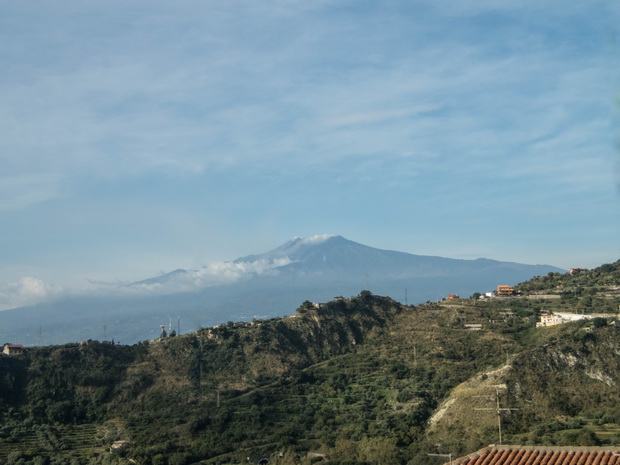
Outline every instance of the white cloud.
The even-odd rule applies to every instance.
[[[152,295],[163,295],[182,292],[192,292],[201,290],[205,288],[231,284],[253,276],[261,276],[278,273],[277,268],[293,262],[287,257],[281,257],[270,260],[263,259],[243,262],[216,262],[198,269],[175,273],[137,283],[127,284],[94,280],[88,280],[88,286],[78,289],[65,288],[48,283],[33,277],[22,277],[18,281],[0,285],[0,311],[52,301],[58,298],[71,296]],[[320,235],[306,240],[315,241],[324,240]]]
[[[179,292],[189,292],[227,284],[231,284],[251,276],[273,274],[277,273],[277,268],[292,263],[288,256],[271,260],[264,259],[242,262],[219,262],[208,265],[197,270],[190,270],[183,272],[179,272],[157,279],[152,279],[119,288],[119,292],[158,294],[167,294]]]
[[[31,277],[22,277],[16,282],[0,285],[0,310],[3,310],[25,306],[34,305],[62,295],[65,290],[46,283],[39,279]]]
[[[324,242],[333,237],[332,235],[326,234],[318,234],[306,238],[302,238],[301,243],[305,245],[312,244],[319,244]]]

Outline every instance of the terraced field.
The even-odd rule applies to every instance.
[[[95,451],[102,452],[105,448],[98,438],[98,427],[93,424],[84,424],[85,425],[64,426],[34,425],[27,429],[23,427],[8,431],[2,430],[0,441],[0,461],[4,461],[11,453],[18,452],[31,456],[42,456],[52,458],[62,455],[67,451],[72,451],[74,456],[84,457],[91,454]]]

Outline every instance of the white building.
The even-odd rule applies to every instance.
[[[556,314],[544,314],[540,316],[540,322],[536,322],[536,328],[552,326],[564,323],[564,319],[560,315]]]

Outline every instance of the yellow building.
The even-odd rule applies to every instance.
[[[497,288],[497,295],[500,296],[510,296],[514,295],[515,291],[514,292],[514,287],[506,285],[498,285]]]

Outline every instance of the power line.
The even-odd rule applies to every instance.
[[[500,387],[496,386],[496,394],[495,398],[496,402],[496,408],[475,408],[475,410],[484,410],[488,411],[491,410],[495,410],[497,414],[498,423],[499,445],[503,444],[502,443],[502,431],[501,412],[508,412],[520,409],[516,408],[511,408],[503,407],[505,408],[500,407],[499,388]]]

